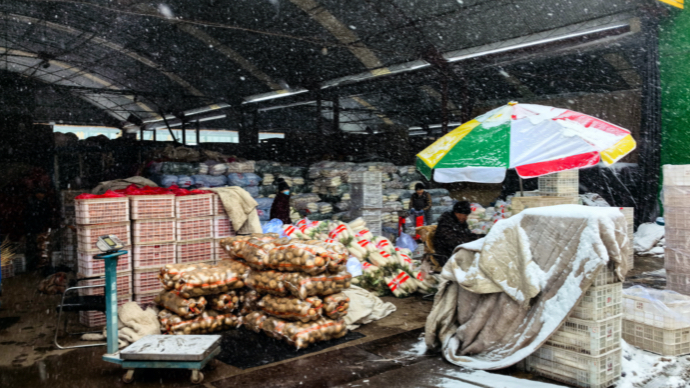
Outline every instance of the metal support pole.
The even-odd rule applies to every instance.
[[[182,137],[182,145],[185,146],[186,146],[186,127],[184,118],[183,117],[181,121]]]
[[[336,133],[340,133],[340,109],[339,98],[336,97],[333,101],[333,120],[334,132]]]
[[[518,176],[519,178],[519,184],[521,195],[521,197],[524,197],[523,182],[522,178]]]
[[[196,122],[196,142],[197,146],[200,145],[200,122],[198,119]]]
[[[321,112],[322,108],[322,100],[320,91],[317,90],[316,97],[316,111],[317,109],[316,125],[318,133],[321,133],[322,127],[322,116]]]
[[[153,140],[154,142],[157,141],[157,130],[155,129],[152,130],[153,134]]]
[[[144,125],[140,126],[140,141],[143,142],[144,140],[144,132],[145,134],[143,126]]]
[[[447,74],[443,71],[441,82],[441,114],[442,132],[442,136],[448,133],[449,118],[448,115],[448,95],[449,91],[448,78]]]
[[[113,354],[117,352],[119,343],[118,338],[117,299],[117,274],[116,269],[118,261],[118,257],[102,259],[105,261],[105,286],[106,308],[107,345],[108,354]]]

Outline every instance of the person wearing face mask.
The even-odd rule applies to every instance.
[[[275,198],[270,211],[270,219],[279,219],[285,224],[291,224],[290,215],[290,187],[285,181],[279,178],[275,181],[278,187],[278,191]]]

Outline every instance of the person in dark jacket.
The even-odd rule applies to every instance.
[[[429,225],[431,222],[431,215],[432,199],[430,194],[424,190],[425,188],[422,183],[417,183],[415,186],[415,193],[413,193],[410,199],[409,209],[413,219],[414,224],[414,218],[424,214],[424,225]]]
[[[478,236],[470,231],[467,222],[468,215],[471,213],[471,207],[469,201],[461,201],[454,204],[452,211],[446,212],[439,218],[438,224],[433,241],[435,252],[436,254],[445,257],[439,260],[439,264],[443,265],[450,257],[457,246],[466,243],[476,240]]]
[[[290,213],[290,187],[285,181],[280,178],[279,177],[276,181],[278,185],[278,191],[275,198],[270,211],[270,219],[279,219],[285,224],[291,224]]]

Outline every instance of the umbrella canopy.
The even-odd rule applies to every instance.
[[[593,166],[601,161],[607,165],[611,165],[635,149],[636,144],[628,130],[590,116],[570,110],[532,104],[520,104],[511,102],[461,125],[438,140],[417,155],[416,165],[419,171],[428,178],[443,183],[460,182],[499,183],[504,181],[507,168],[515,168],[521,178],[532,178],[557,172]]]

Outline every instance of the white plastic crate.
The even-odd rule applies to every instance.
[[[26,265],[26,259],[24,254],[16,254],[12,260],[14,272],[16,276],[16,274],[25,273],[27,268]]]
[[[353,172],[347,175],[347,182],[354,184],[360,183],[361,184],[380,184],[382,181],[382,172],[378,171],[361,171],[359,172]]]
[[[366,184],[351,184],[351,189],[350,193],[351,197],[351,205],[353,209],[380,209],[383,205],[382,196],[383,192],[380,184],[376,185]]]
[[[132,226],[132,237],[134,245],[142,244],[159,243],[174,242],[176,239],[176,219],[172,218],[167,219],[162,219],[140,220],[133,221]]]
[[[87,327],[101,327],[106,325],[106,317],[105,313],[98,311],[80,311],[79,314],[79,323]],[[118,308],[128,302],[132,302],[132,295],[126,295],[122,296],[118,296],[117,304]]]
[[[175,196],[171,194],[172,195],[145,195],[129,196],[132,220],[151,219],[159,219],[174,218],[176,217],[175,206]]]
[[[132,295],[132,275],[131,270],[127,272],[122,272],[117,274],[117,295],[121,296]],[[99,287],[95,288],[79,289],[78,291],[80,295],[104,295],[105,287]],[[105,278],[98,279],[88,280],[79,282],[79,286],[105,286]]]
[[[78,225],[90,225],[110,223],[115,223],[129,221],[129,201],[127,197],[119,198],[107,198],[85,199],[75,199],[76,209],[76,221]]]
[[[214,206],[214,194],[199,194],[195,195],[179,196],[175,198],[176,216],[179,219],[187,219],[191,218],[213,216],[215,211]]]
[[[623,294],[624,319],[668,330],[684,329],[690,327],[690,297],[665,290],[659,290],[640,287],[632,287],[625,290]]]
[[[203,217],[201,218],[179,219],[176,220],[176,228],[177,242],[204,239],[212,239],[214,236],[214,217]]]
[[[666,230],[670,229],[681,230],[685,231],[685,235],[690,232],[690,207],[680,207],[668,205],[664,207],[664,221]]]
[[[666,248],[679,250],[682,251],[690,252],[690,238],[688,238],[690,231],[682,229],[676,229],[666,226],[665,229],[665,242]]]
[[[142,309],[146,309],[146,308],[151,306],[155,306],[155,302],[154,301],[155,297],[160,293],[158,292],[150,292],[152,293],[138,294],[134,294],[133,299]]]
[[[213,219],[213,224],[214,238],[216,239],[234,236],[236,235],[231,222],[228,216],[215,216]]]
[[[690,251],[685,251],[674,249],[666,248],[665,251],[664,262],[664,266],[667,273],[690,273]]]
[[[664,209],[669,207],[674,208],[680,208],[686,210],[690,207],[690,201],[687,200],[690,195],[690,186],[663,186],[663,201]]]
[[[666,277],[667,282],[666,285],[666,289],[674,291],[684,295],[690,295],[690,273],[677,272],[673,273],[667,272]]]
[[[622,314],[622,283],[614,283],[609,285],[599,286],[592,286],[587,290],[579,303],[572,309],[570,318],[589,320],[595,320],[595,321],[607,319]]]
[[[86,252],[77,252],[77,263],[78,273],[86,277],[100,276],[105,274],[105,260],[99,260],[93,259],[93,256],[102,253],[99,249]],[[126,246],[122,249],[127,251],[128,253],[118,257],[118,263],[116,269],[117,273],[121,273],[131,271],[132,267],[131,250],[131,246]]]
[[[621,332],[622,314],[615,317],[600,321],[590,321],[573,318],[568,318],[554,334],[550,337],[546,343],[554,347],[592,356],[600,356],[613,350],[620,349],[621,343]]]
[[[663,165],[663,186],[690,186],[690,165]]]
[[[623,321],[623,338],[628,343],[641,349],[666,356],[676,356],[690,354],[690,327],[673,330],[664,329],[625,319]]]
[[[527,370],[536,374],[574,386],[586,388],[606,388],[612,386],[620,379],[621,371],[622,353],[620,349],[598,356],[589,356],[547,345],[544,345],[527,358],[525,363]]]
[[[579,175],[578,170],[571,170],[538,177],[539,192],[544,196],[578,196],[579,192]]]
[[[5,264],[0,266],[0,270],[2,277],[2,279],[6,279],[14,277],[15,275],[14,267],[13,262],[10,261]]]
[[[77,226],[78,244],[78,251],[87,252],[97,249],[96,244],[100,236],[107,235],[115,235],[126,245],[131,245],[130,221],[125,222],[94,225],[81,225]]]
[[[135,269],[133,279],[133,290],[134,294],[145,294],[153,292],[158,292],[163,290],[163,286],[159,278],[160,268],[154,269]]]
[[[164,244],[145,244],[135,245],[133,248],[133,269],[144,269],[153,268],[158,269],[167,264],[171,264],[175,263],[176,255],[176,243],[166,243]]]
[[[217,194],[213,195],[214,206],[213,204],[214,210],[214,215],[219,216],[227,216],[227,213],[220,198]]]
[[[598,286],[602,286],[620,282],[620,279],[619,279],[610,265],[607,265],[599,271],[592,284],[594,287]]]
[[[176,263],[184,263],[207,262],[211,261],[215,263],[215,241],[211,238],[206,240],[201,240],[182,242],[178,242],[176,245]]]

